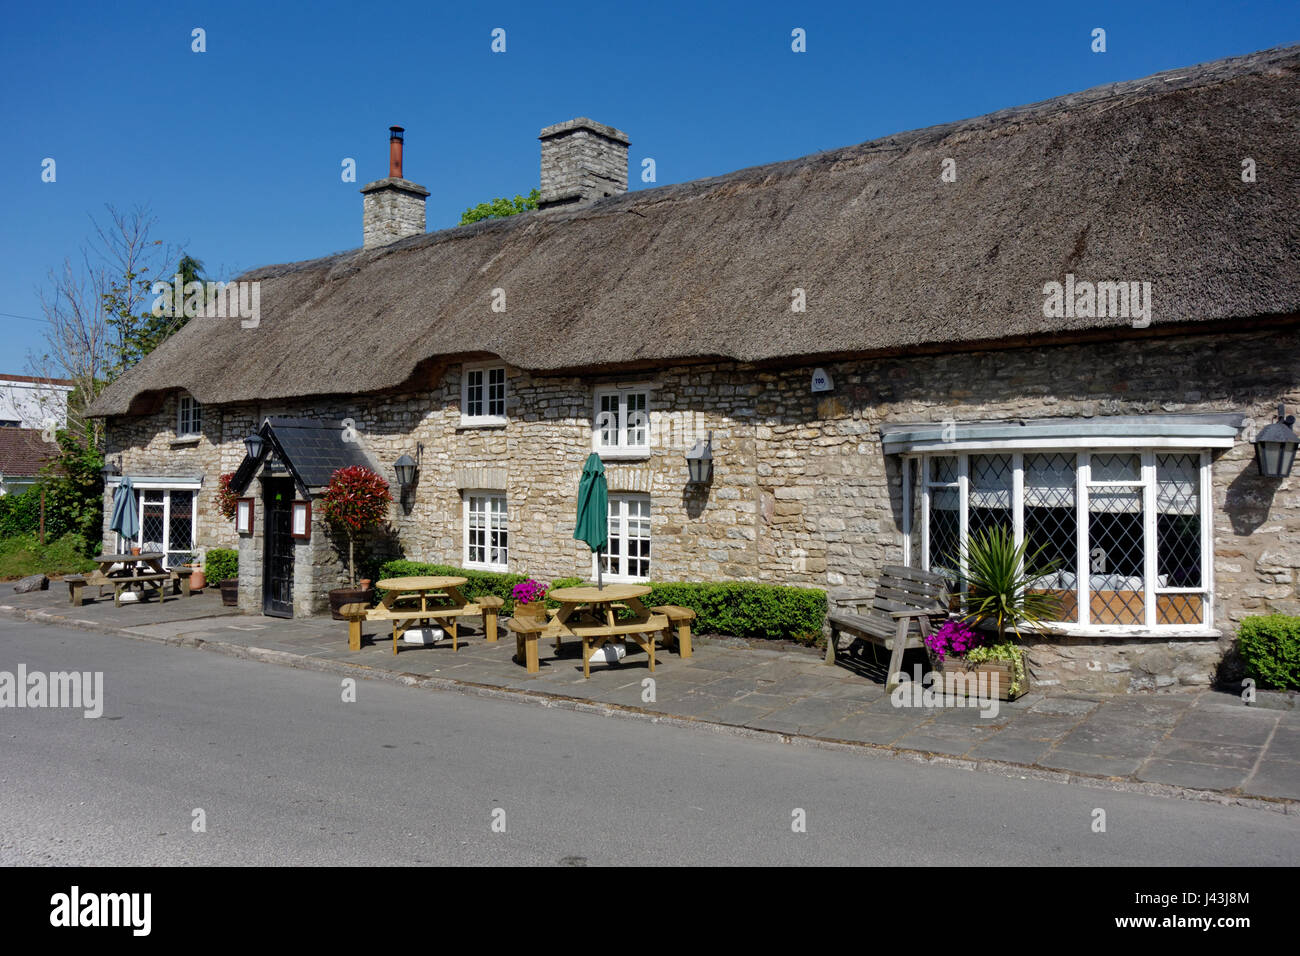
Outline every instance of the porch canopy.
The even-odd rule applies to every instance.
[[[1231,448],[1246,418],[1241,413],[1176,415],[1110,416],[1028,419],[970,422],[943,421],[939,422],[882,424],[880,428],[882,446],[886,455],[975,451],[991,449],[1146,447],[1195,448]]]
[[[256,459],[246,455],[232,478],[230,487],[237,494],[242,494],[264,465],[268,473],[292,477],[304,498],[310,498],[326,487],[336,469],[356,465],[378,471],[362,449],[355,432],[342,423],[307,419],[267,417],[258,431],[263,440],[262,450]]]

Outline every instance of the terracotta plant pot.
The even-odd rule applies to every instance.
[[[345,604],[358,603],[371,604],[374,593],[373,588],[352,588],[340,588],[329,591],[329,600],[332,619],[341,621],[346,619],[339,611]]]
[[[218,586],[221,593],[223,606],[234,607],[238,607],[238,579],[228,579],[219,582]]]
[[[203,590],[206,586],[206,575],[204,570],[200,567],[195,566],[190,577],[190,585],[191,593]]]
[[[361,589],[366,590],[370,590],[372,583],[371,579],[361,579],[359,583]]]

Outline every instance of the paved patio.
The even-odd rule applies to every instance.
[[[583,679],[580,643],[567,640],[557,656],[550,641],[541,644],[541,673],[532,676],[513,661],[514,640],[503,626],[501,641],[488,643],[477,621],[461,627],[461,650],[453,653],[449,640],[429,648],[401,643],[396,657],[381,626],[367,624],[365,645],[358,653],[347,650],[347,623],[321,618],[287,620],[245,615],[221,606],[217,593],[113,607],[111,598],[72,608],[65,588],[54,582],[49,591],[23,595],[0,593],[0,612],[62,624],[263,657],[325,669],[361,666],[388,678],[399,675],[618,706],[629,710],[813,738],[1117,780],[1284,801],[1300,801],[1300,715],[1291,696],[1263,694],[1255,707],[1220,692],[1115,696],[1031,693],[1012,703],[1000,702],[996,717],[982,717],[977,707],[898,707],[883,691],[884,667],[846,661],[828,668],[818,652],[736,648],[697,637],[691,660],[660,649],[655,675],[650,675],[646,654],[630,644],[628,656],[620,665],[593,664],[591,680]],[[906,667],[925,662],[909,655]]]

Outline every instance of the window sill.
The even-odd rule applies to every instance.
[[[1101,638],[1105,637],[1156,640],[1209,639],[1222,637],[1223,633],[1220,629],[1198,625],[1176,626],[1168,625],[1157,629],[1135,626],[1101,625],[1084,627],[1077,625],[1042,626],[1025,632],[1026,637],[1035,636],[1046,638]]]
[[[179,447],[195,446],[199,444],[201,440],[201,435],[188,435],[186,436],[179,436],[173,439],[170,443],[170,447],[174,448]]]
[[[459,422],[458,429],[504,428],[508,425],[508,418],[489,418],[485,417],[477,418],[466,418],[462,417]]]
[[[494,565],[465,561],[463,567],[468,570],[496,573],[509,573],[509,569],[508,565]]]
[[[645,461],[650,459],[652,455],[649,449],[594,448],[594,451],[605,461]]]

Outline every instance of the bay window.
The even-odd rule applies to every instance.
[[[909,562],[956,577],[955,569],[972,535],[997,527],[1006,528],[1034,559],[1030,568],[1051,568],[1036,580],[1034,590],[1052,593],[1059,599],[1054,620],[1075,630],[1109,630],[1126,633],[1208,629],[1211,625],[1210,451],[1177,447],[1105,448],[1086,449],[971,450],[922,454],[907,458],[908,501],[915,481],[920,535],[904,548]]]

